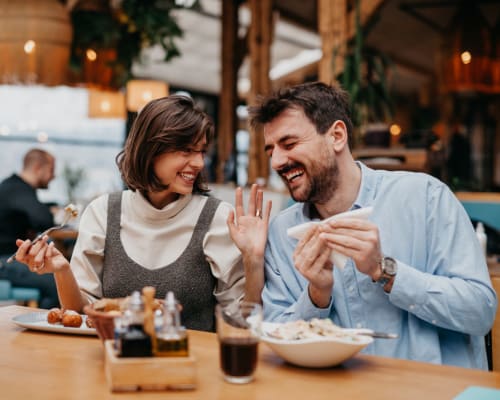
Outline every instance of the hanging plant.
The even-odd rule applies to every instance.
[[[173,14],[174,10],[183,8],[196,9],[200,7],[198,0],[136,0],[106,1],[80,0],[72,7],[71,18],[73,26],[73,39],[70,65],[74,71],[80,72],[85,64],[88,48],[96,51],[113,49],[115,54],[112,58],[107,61],[113,72],[113,79],[112,86],[121,88],[132,76],[132,65],[134,61],[139,61],[141,51],[145,48],[160,44],[165,52],[164,61],[168,61],[181,54],[175,42],[176,38],[182,37],[183,33]]]
[[[363,45],[364,33],[360,23],[359,11],[360,7],[359,0],[357,0],[355,8],[356,18],[356,30],[355,37],[348,43],[342,73],[337,76],[337,80],[350,95],[353,124],[358,128],[372,122],[382,122],[387,121],[392,117],[394,109],[388,86],[387,76],[392,64],[390,59],[379,50]]]
[[[62,175],[66,185],[66,190],[68,201],[72,203],[76,202],[75,194],[78,187],[85,181],[86,175],[85,170],[81,167],[72,167],[68,164],[65,164],[64,166]]]

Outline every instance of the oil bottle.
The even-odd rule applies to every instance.
[[[188,339],[185,327],[181,326],[180,321],[179,304],[175,298],[174,293],[170,291],[166,295],[163,312],[163,320],[156,337],[156,356],[167,357],[181,357],[188,356]]]

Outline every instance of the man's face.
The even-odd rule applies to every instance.
[[[324,135],[318,134],[315,127],[304,114],[302,110],[296,109],[287,109],[276,118],[264,126],[265,149],[267,154],[271,157],[272,168],[278,173],[288,187],[290,194],[295,201],[302,202],[308,201],[320,204],[327,202],[333,195],[338,185],[338,167],[335,160],[332,138],[328,133]]]
[[[49,184],[54,178],[55,164],[55,160],[50,158],[50,162],[44,164],[39,167],[38,174],[38,183],[37,188],[40,189],[47,189]]]

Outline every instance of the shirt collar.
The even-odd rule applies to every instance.
[[[376,187],[378,182],[378,174],[372,169],[368,167],[364,164],[356,160],[356,164],[357,164],[361,171],[361,182],[359,191],[357,197],[352,206],[351,209],[355,209],[370,206],[374,198],[375,192]]]

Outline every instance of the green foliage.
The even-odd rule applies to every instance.
[[[371,122],[384,122],[391,118],[394,112],[392,100],[388,89],[387,74],[392,64],[389,58],[377,49],[365,46],[363,42],[364,34],[360,24],[359,5],[360,0],[356,0],[356,33],[354,39],[348,43],[344,63],[344,69],[337,79],[350,96],[353,122],[355,126],[359,127]]]
[[[80,167],[72,167],[65,163],[62,174],[66,184],[66,190],[69,202],[75,202],[75,192],[77,188],[85,179],[85,172],[84,168]]]
[[[73,29],[73,38],[71,60],[72,69],[78,70],[83,64],[83,57],[85,57],[85,50],[89,48],[100,49],[114,48],[117,52],[117,60],[112,64],[116,77],[115,85],[119,87],[132,77],[131,69],[134,61],[138,61],[142,49],[155,45],[161,45],[165,51],[165,62],[181,54],[175,43],[176,38],[182,37],[183,32],[172,13],[176,9],[186,8],[183,3],[177,0],[123,0],[119,9],[112,9],[108,6],[106,11],[98,10],[74,10],[71,14]],[[196,9],[200,7],[198,0],[187,8]]]

